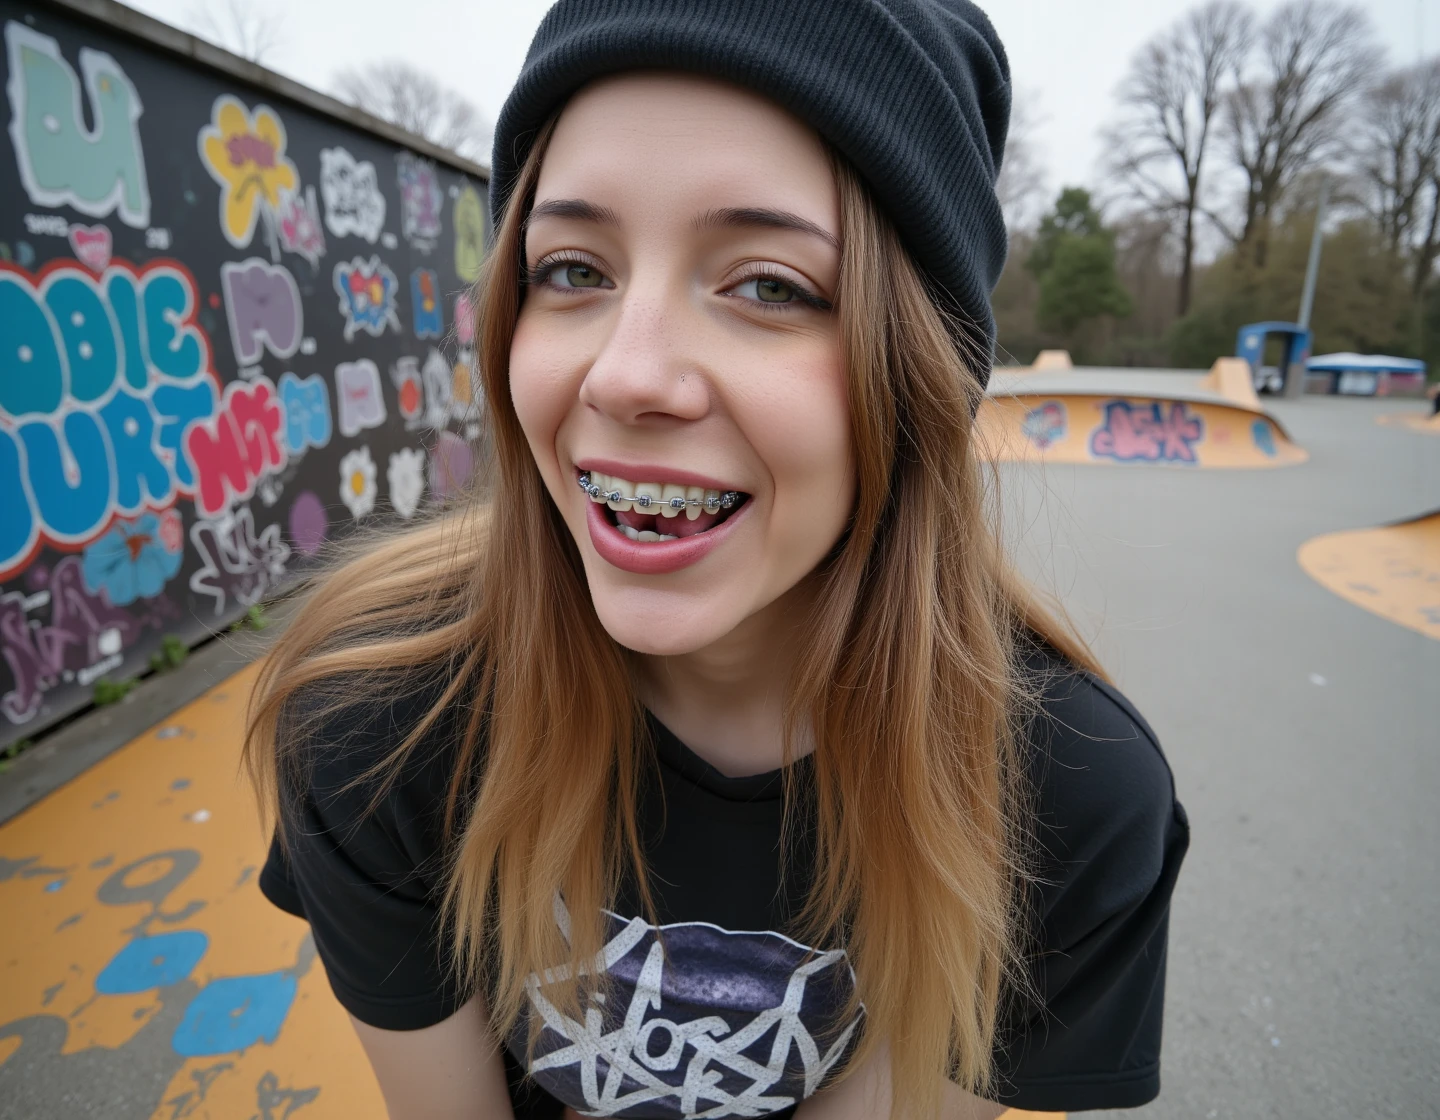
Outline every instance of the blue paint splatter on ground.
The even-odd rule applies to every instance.
[[[208,938],[203,932],[188,930],[139,937],[131,941],[116,954],[96,978],[95,987],[101,994],[128,994],[171,985],[187,977],[208,948]]]
[[[281,972],[220,978],[207,985],[189,1004],[171,1040],[175,1051],[187,1057],[207,1056],[240,1051],[260,1041],[274,1044],[296,992],[297,984],[294,976]]]
[[[47,884],[44,888],[45,893],[53,893],[57,892],[64,887],[68,880],[64,878],[60,878]]]
[[[170,787],[173,790],[182,790],[189,787],[191,783],[190,780],[181,778],[174,781]]]

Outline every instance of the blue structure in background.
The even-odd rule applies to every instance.
[[[1236,355],[1249,363],[1256,392],[1264,393],[1279,393],[1287,390],[1296,395],[1304,391],[1304,379],[1310,354],[1311,336],[1310,330],[1295,323],[1279,321],[1266,321],[1243,326],[1237,334]],[[1267,339],[1272,335],[1280,335],[1284,341],[1279,365],[1267,368],[1263,363]],[[1291,375],[1299,382],[1291,387]]]

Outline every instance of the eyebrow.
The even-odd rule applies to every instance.
[[[609,207],[599,206],[582,199],[551,199],[536,205],[526,218],[525,225],[539,218],[548,217],[586,221],[598,224],[619,225],[619,218]]]
[[[838,238],[822,227],[792,212],[768,208],[743,207],[713,209],[700,216],[694,223],[696,230],[727,228],[758,227],[796,231],[819,238],[837,250],[841,248]],[[540,218],[551,217],[618,226],[619,218],[612,209],[580,199],[549,199],[535,206],[526,219],[526,225]]]
[[[701,216],[694,224],[697,229],[756,227],[790,230],[807,234],[822,239],[838,251],[841,247],[838,238],[822,227],[792,212],[767,208],[747,208],[716,208]]]

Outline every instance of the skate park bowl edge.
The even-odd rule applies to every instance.
[[[1325,534],[1306,541],[1297,552],[1298,565],[1316,582],[1338,596],[1381,617],[1440,641],[1440,508],[1417,517],[1387,525]]]
[[[1168,466],[1182,468],[1266,468],[1298,465],[1308,459],[1307,453],[1295,444],[1281,423],[1263,408],[1252,386],[1248,365],[1241,359],[1220,358],[1208,372],[1072,367],[1064,351],[1045,351],[1026,369],[997,369],[977,418],[982,451],[987,459],[1011,461]]]

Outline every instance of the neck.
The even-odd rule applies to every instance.
[[[799,586],[744,621],[723,638],[699,650],[682,655],[660,656],[646,655],[639,658],[639,689],[644,704],[688,747],[722,773],[733,777],[764,773],[779,768],[784,760],[784,710],[787,687],[798,652],[800,623],[807,613],[809,595]],[[793,757],[804,756],[814,748],[808,736],[793,744]]]

